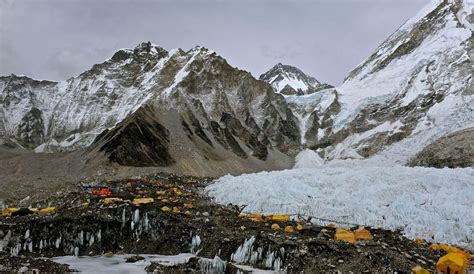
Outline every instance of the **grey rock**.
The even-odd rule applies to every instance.
[[[422,149],[409,163],[410,166],[421,166],[441,168],[446,167],[454,168],[457,167],[474,167],[474,127],[454,132],[440,138],[434,142]]]

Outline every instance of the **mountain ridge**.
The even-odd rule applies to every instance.
[[[8,148],[19,147],[38,152],[72,151],[98,145],[103,139],[96,138],[105,134],[113,140],[110,131],[120,128],[116,133],[130,130],[120,123],[133,116],[140,117],[143,128],[154,127],[146,116],[138,115],[144,107],[150,107],[158,118],[172,113],[177,116],[162,125],[166,130],[172,128],[170,140],[178,133],[185,136],[192,143],[185,142],[199,157],[216,158],[212,151],[228,150],[234,158],[266,161],[270,153],[285,158],[285,163],[306,147],[318,152],[320,157],[327,160],[352,158],[391,157],[398,163],[405,164],[421,149],[446,134],[474,126],[471,108],[473,104],[472,69],[469,57],[472,51],[472,4],[464,2],[434,1],[412,19],[408,21],[378,47],[376,51],[350,73],[342,85],[337,87],[326,86],[295,67],[279,63],[257,80],[248,72],[233,67],[213,51],[198,46],[186,51],[178,49],[168,51],[149,42],[140,44],[132,49],[120,49],[108,59],[77,76],[61,82],[38,81],[22,76],[0,77],[0,96],[3,106],[0,112],[0,145]],[[323,89],[283,91],[288,84],[280,75],[283,71],[301,76],[292,78],[307,86],[312,85]],[[120,163],[123,159],[114,156],[117,148],[92,150]],[[152,152],[154,145],[164,144],[162,140],[144,145]],[[169,159],[184,159],[185,155],[174,156],[172,151]]]
[[[168,51],[149,43],[142,43],[133,49],[121,49],[110,58],[75,77],[62,82],[35,81],[29,78],[12,76],[0,78],[1,95],[3,107],[1,113],[4,119],[0,120],[0,129],[3,133],[3,146],[11,147],[17,144],[27,150],[39,152],[78,151],[88,147],[87,158],[107,159],[112,163],[131,166],[174,166],[196,172],[197,167],[206,162],[221,174],[225,172],[219,165],[223,165],[236,172],[287,167],[291,166],[291,157],[297,153],[299,148],[299,133],[296,122],[283,97],[273,92],[269,85],[252,77],[250,73],[230,66],[224,58],[203,47],[195,47],[186,52],[180,49]],[[134,153],[134,158],[125,156]],[[233,162],[233,167],[226,163]],[[156,136],[155,131],[162,132]],[[204,175],[199,172],[193,174]]]

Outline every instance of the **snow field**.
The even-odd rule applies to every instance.
[[[184,253],[170,256],[164,255],[156,255],[140,254],[146,260],[141,260],[134,263],[126,263],[126,258],[132,256],[131,254],[123,255],[115,255],[111,257],[98,256],[94,257],[86,256],[81,257],[71,256],[54,257],[52,260],[58,263],[70,265],[70,268],[80,271],[82,273],[146,273],[145,268],[153,262],[157,262],[163,265],[174,265],[187,263],[194,255]]]

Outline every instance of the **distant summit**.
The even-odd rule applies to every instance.
[[[268,82],[273,88],[275,92],[287,95],[301,95],[313,93],[324,89],[331,88],[334,87],[328,84],[319,82],[318,80],[313,77],[306,74],[298,68],[290,65],[284,65],[280,63],[276,65],[267,72],[261,75],[258,79]]]

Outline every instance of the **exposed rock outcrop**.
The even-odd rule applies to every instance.
[[[102,134],[98,136],[95,142],[99,146],[99,150],[105,153],[108,157],[110,161],[115,162],[121,165],[132,166],[170,166],[174,161],[169,152],[170,133],[159,121],[150,107],[146,107],[140,109],[111,130],[105,130]]]
[[[446,167],[452,168],[459,167],[474,167],[474,128],[470,128],[451,133],[439,139],[427,146],[412,159],[408,164],[412,166],[421,166],[441,168]]]

